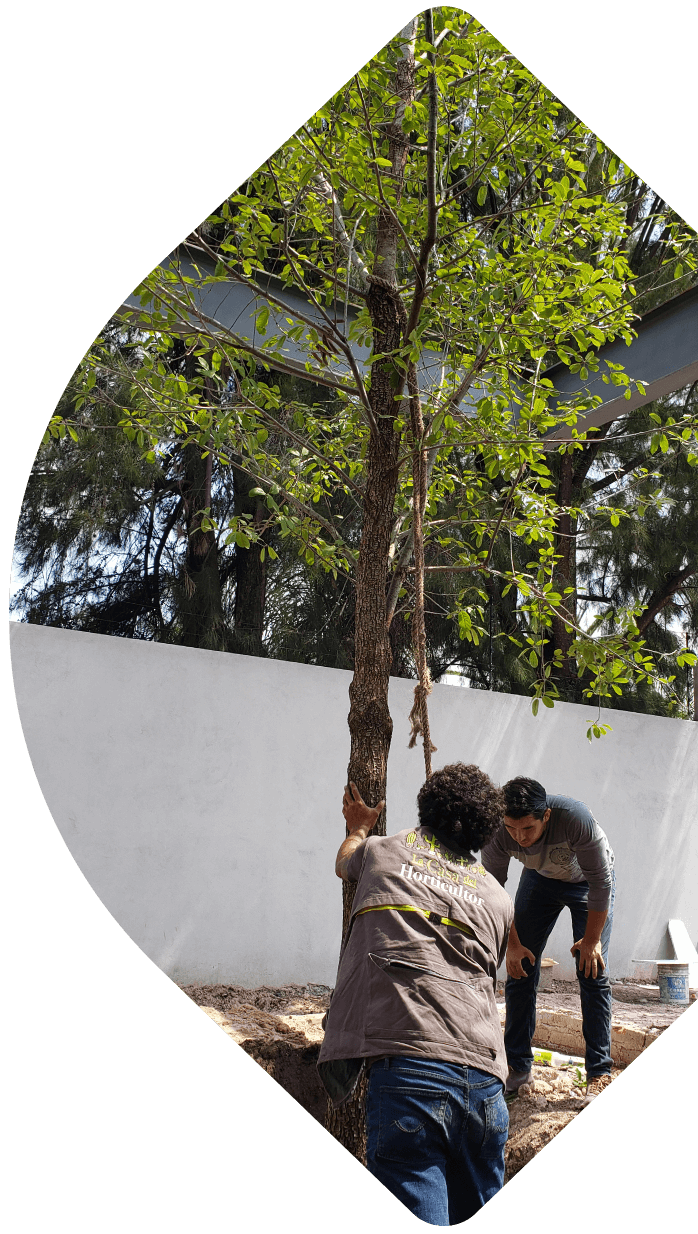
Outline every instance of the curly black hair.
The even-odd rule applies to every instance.
[[[503,821],[505,806],[504,794],[477,765],[459,763],[446,766],[435,772],[419,791],[417,803],[420,824],[431,827],[448,843],[471,854],[480,849]]]

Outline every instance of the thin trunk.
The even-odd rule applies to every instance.
[[[265,652],[263,641],[264,617],[266,594],[266,560],[261,560],[261,552],[264,545],[264,539],[246,549],[238,546],[235,551],[235,583],[234,628],[230,649],[240,654],[263,656]],[[235,515],[250,514],[257,528],[264,522],[265,508],[257,497],[250,497],[250,491],[257,486],[255,479],[234,467],[235,501]]]
[[[153,602],[158,625],[158,639],[163,638],[164,626],[160,593],[160,564],[163,551],[169,536],[172,531],[184,508],[184,499],[180,497],[174,506],[161,533],[160,540],[154,558],[151,582]]]
[[[574,461],[571,454],[565,453],[560,457],[560,472],[556,499],[561,512],[557,519],[555,552],[558,557],[553,576],[555,588],[561,595],[560,606],[576,621],[576,592],[565,595],[566,587],[576,587],[576,539],[577,521],[569,512],[572,501],[574,478]],[[574,638],[573,633],[562,617],[555,616],[552,620],[552,651],[562,653],[562,665],[554,671],[562,697],[574,702],[572,695],[576,695],[576,675],[569,651]]]
[[[214,531],[201,529],[201,511],[211,506],[212,455],[202,459],[201,448],[195,443],[188,443],[183,449],[184,479],[182,490],[187,541],[187,550],[179,591],[179,601],[182,645],[217,650],[228,650],[229,634],[224,619],[218,563],[218,555]]]
[[[410,623],[404,619],[404,615],[400,614],[389,624],[389,633],[391,648],[391,677],[411,679],[413,675],[410,655],[411,651],[411,634]]]
[[[370,402],[374,421],[368,445],[361,544],[356,574],[355,669],[349,692],[350,757],[347,775],[368,803],[375,804],[386,795],[387,765],[393,725],[388,706],[388,689],[392,656],[386,613],[386,585],[399,470],[400,435],[393,426],[402,405],[394,399],[401,382],[400,370],[389,359],[375,362],[371,370]],[[400,346],[408,318],[397,288],[397,259],[398,229],[389,209],[382,209],[378,218],[374,271],[370,278],[365,302],[372,322],[373,346],[377,353],[389,352]],[[395,68],[395,91],[398,98],[394,120],[388,130],[391,173],[399,197],[408,152],[401,125],[404,108],[414,97],[414,46],[418,21],[416,17],[402,32],[402,55]],[[338,1111],[328,1108],[327,1129],[359,1159],[365,1160],[364,1088]],[[343,938],[350,920],[354,886],[343,882]],[[373,834],[386,834],[385,810]]]
[[[576,541],[578,520],[568,511],[579,504],[588,474],[611,427],[610,423],[601,427],[581,452],[573,456],[567,453],[561,456],[556,502],[561,511],[557,521],[555,550],[560,558],[556,566],[553,578],[556,590],[561,594],[561,606],[576,624],[577,617],[577,558]],[[552,623],[552,650],[562,652],[562,665],[554,674],[561,696],[569,702],[582,702],[583,680],[579,679],[574,661],[568,653],[575,636],[562,617],[554,617]],[[566,587],[574,587],[575,591],[565,596]]]

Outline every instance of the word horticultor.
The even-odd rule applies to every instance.
[[[408,881],[415,880],[446,891],[457,898],[482,905],[484,902],[481,897],[473,894],[467,888],[477,889],[477,877],[486,878],[487,874],[483,866],[468,861],[463,857],[455,856],[443,848],[434,837],[424,836],[421,843],[415,832],[409,832],[404,843],[413,850],[409,862],[401,865],[400,875]],[[467,872],[461,868],[452,869],[448,866],[466,867]],[[417,856],[417,852],[423,852],[425,856]]]

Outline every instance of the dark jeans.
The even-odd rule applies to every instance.
[[[534,1062],[531,1045],[536,1019],[536,995],[544,947],[563,908],[569,907],[572,919],[573,942],[582,938],[586,929],[588,882],[572,883],[543,877],[535,871],[524,868],[515,899],[515,925],[521,943],[537,956],[533,972],[523,979],[508,978],[505,987],[506,1012],[505,1045],[509,1066],[516,1072],[528,1071]],[[579,981],[583,1032],[586,1045],[586,1070],[588,1079],[611,1072],[611,986],[608,974],[608,948],[612,925],[615,883],[613,874],[611,899],[601,938],[604,971],[595,978],[580,974],[577,951],[575,955],[577,977]]]
[[[427,1223],[445,1226],[463,1222],[480,1209],[504,1184],[504,1149],[508,1134],[509,1119],[501,1081],[491,1075],[470,1067],[424,1058],[393,1057],[377,1061],[371,1069],[367,1097],[367,1165],[370,1172],[415,1215]]]

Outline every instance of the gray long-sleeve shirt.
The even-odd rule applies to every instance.
[[[551,810],[551,815],[540,840],[526,848],[519,846],[502,824],[481,851],[481,862],[503,887],[506,881],[511,857],[515,858],[544,877],[572,883],[587,881],[589,885],[588,908],[594,911],[605,911],[609,906],[614,856],[606,836],[585,804],[568,797],[547,794],[547,805]]]

